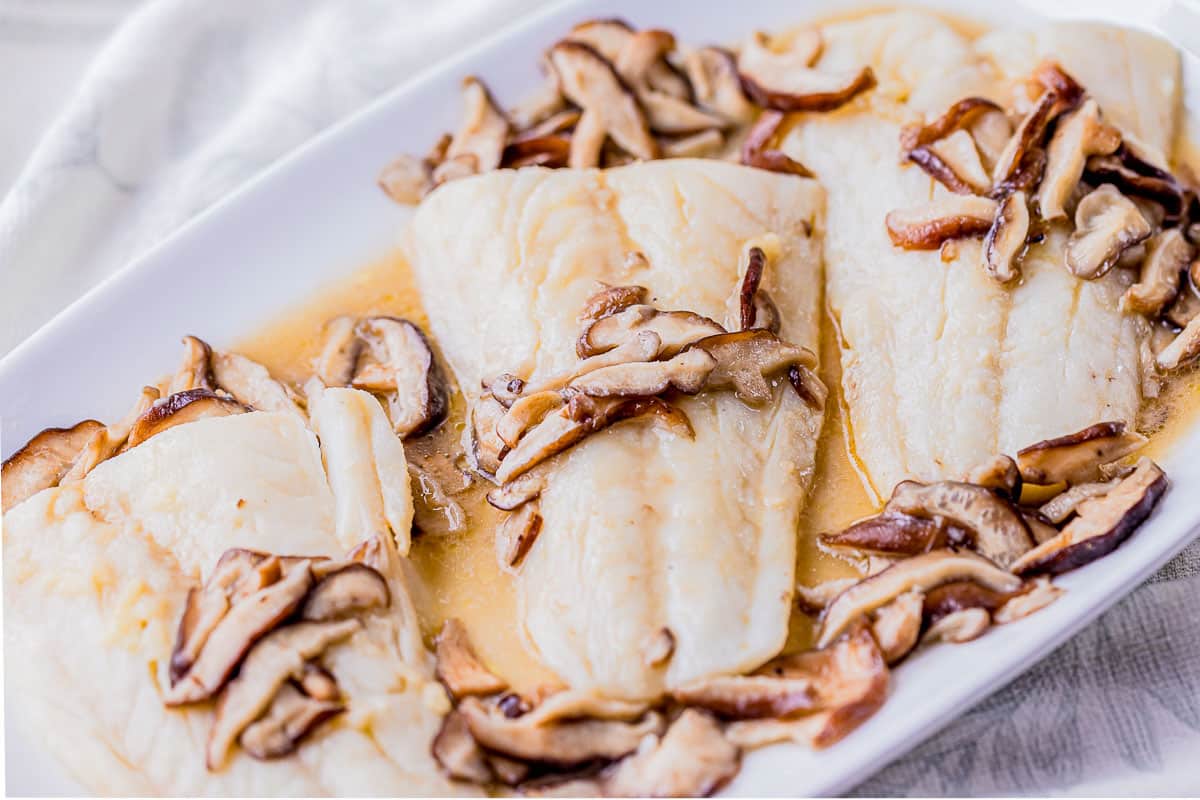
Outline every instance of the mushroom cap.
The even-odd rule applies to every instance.
[[[1066,266],[1074,275],[1086,279],[1095,279],[1107,273],[1125,250],[1143,241],[1151,235],[1151,227],[1136,205],[1110,184],[1104,184],[1083,197],[1076,208],[1075,217],[1076,228],[1069,237],[1066,252]]]
[[[893,244],[907,249],[930,250],[936,249],[950,239],[975,236],[985,234],[992,226],[999,207],[995,201],[988,198],[971,195],[951,195],[914,208],[892,210],[885,218],[886,229]]]
[[[5,461],[0,469],[0,491],[2,511],[6,512],[18,504],[44,489],[56,486],[72,467],[90,441],[104,430],[104,425],[98,421],[88,419],[67,428],[47,428],[39,433]]]
[[[763,107],[783,111],[831,111],[849,102],[858,95],[875,87],[876,79],[870,67],[829,72],[810,68],[822,50],[818,29],[808,29],[796,35],[786,50],[779,52],[773,49],[771,39],[761,32],[752,33],[743,44],[737,63],[743,89],[747,96]]]
[[[1020,450],[1017,455],[1017,462],[1024,480],[1030,483],[1048,485],[1063,482],[1070,484],[1084,483],[1096,480],[1101,474],[1101,467],[1128,455],[1145,445],[1147,438],[1129,429],[1124,421],[1109,421],[1095,424],[1076,432],[1036,443]]]

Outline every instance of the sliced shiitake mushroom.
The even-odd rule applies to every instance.
[[[671,138],[661,138],[660,142],[662,150],[661,154],[663,158],[692,158],[710,156],[720,149],[725,142],[725,138],[721,131],[714,129],[710,129],[693,134]]]
[[[502,163],[504,167],[517,168],[529,166],[541,166],[549,168],[566,167],[569,163],[571,144],[570,136],[562,134],[548,134],[535,137],[526,137],[510,142],[505,149]]]
[[[701,347],[688,348],[666,361],[632,362],[604,367],[589,372],[571,382],[571,387],[592,397],[644,397],[656,395],[671,389],[687,394],[695,394],[701,390],[718,364],[716,359]]]
[[[921,644],[926,645],[942,642],[949,643],[963,643],[976,639],[984,633],[991,624],[991,616],[987,610],[980,608],[966,608],[943,616],[927,628],[921,637]]]
[[[521,438],[528,430],[541,422],[546,416],[564,405],[565,401],[561,393],[551,389],[547,389],[523,394],[515,400],[496,426],[496,434],[509,448],[517,446]]]
[[[829,72],[813,69],[811,65],[819,55],[821,47],[820,34],[814,29],[808,29],[795,37],[784,50],[776,51],[770,38],[765,33],[755,32],[745,41],[738,57],[737,64],[743,89],[750,98],[763,107],[783,111],[831,111],[849,102],[859,94],[874,88],[876,80],[871,67]]]
[[[957,131],[969,128],[981,116],[990,112],[1003,112],[1002,108],[991,100],[980,97],[967,97],[952,104],[948,110],[931,122],[910,124],[902,128],[900,136],[901,148],[905,157],[915,149],[945,138]]]
[[[1141,448],[1147,441],[1146,437],[1132,430],[1123,421],[1109,421],[1095,424],[1074,433],[1038,442],[1017,452],[1017,460],[1023,479],[1030,483],[1046,485],[1062,482],[1073,484],[1095,481],[1101,474],[1101,467],[1126,456]]]
[[[1146,520],[1167,489],[1168,481],[1161,469],[1151,460],[1142,457],[1134,471],[1106,494],[1081,502],[1076,509],[1076,516],[1058,536],[1039,545],[1011,566],[1014,573],[1020,574],[1045,573],[1055,574],[1071,570],[1095,560],[1112,551]]]
[[[600,760],[615,760],[633,752],[646,734],[660,734],[665,723],[659,714],[652,712],[635,721],[596,719],[561,720],[548,724],[539,724],[525,715],[514,718],[507,717],[496,706],[488,704],[475,697],[467,697],[462,700],[457,709],[463,716],[472,735],[478,743],[488,750],[513,758],[560,767],[569,767]]]
[[[1022,191],[1016,191],[1001,199],[998,211],[984,239],[983,256],[985,270],[992,277],[1003,284],[1020,277],[1019,261],[1024,252],[1030,232],[1030,219],[1026,194]]]
[[[985,168],[971,134],[964,130],[958,130],[945,137],[927,145],[916,148],[909,153],[908,158],[952,192],[959,194],[985,194],[991,187],[991,178]]]
[[[576,345],[577,354],[582,358],[598,355],[614,348],[643,331],[654,331],[660,338],[660,357],[669,358],[680,352],[684,347],[705,337],[726,332],[722,326],[709,318],[687,311],[661,311],[649,305],[637,304],[600,318],[586,326]]]
[[[783,739],[796,739],[817,748],[827,747],[842,739],[877,711],[885,702],[890,681],[888,669],[873,635],[866,626],[859,625],[827,647],[778,658],[759,672],[788,676],[793,679],[809,677],[816,693],[816,703],[821,710],[793,719],[764,719],[733,722],[726,730],[727,737],[741,746],[752,747]]]
[[[357,321],[355,317],[343,315],[330,319],[324,327],[321,350],[315,364],[315,374],[326,386],[340,387],[349,385],[354,376],[355,370],[363,344],[356,331]]]
[[[526,473],[504,486],[489,491],[486,497],[488,503],[494,507],[506,511],[512,511],[529,502],[538,498],[545,487],[546,481],[543,476],[532,473]]]
[[[540,513],[539,505],[536,500],[521,505],[504,519],[497,528],[495,542],[498,562],[502,570],[512,573],[518,569],[539,535],[543,525],[543,518]]]
[[[600,780],[600,795],[614,797],[708,797],[737,774],[740,763],[740,749],[726,739],[720,725],[711,715],[694,709],[686,709],[670,725],[665,734],[642,744],[634,754],[622,760],[605,773]]]
[[[56,486],[66,476],[91,440],[103,431],[105,426],[97,420],[85,420],[69,428],[47,428],[36,435],[19,450],[3,462],[0,472],[0,491],[3,513],[44,489]]]
[[[480,784],[490,783],[494,777],[485,753],[472,736],[464,715],[452,709],[444,718],[431,746],[431,752],[435,760],[450,778]]]
[[[765,329],[753,329],[730,333],[724,333],[706,337],[695,342],[691,348],[704,350],[712,356],[716,363],[705,382],[708,389],[732,389],[741,401],[752,406],[760,406],[770,401],[772,394],[771,377],[786,374],[792,366],[808,371],[816,366],[816,357],[810,350],[783,342],[778,336]]]
[[[1128,141],[1111,155],[1091,157],[1087,162],[1085,176],[1092,183],[1111,183],[1128,196],[1143,198],[1159,204],[1162,208],[1164,220],[1173,224],[1181,220],[1186,214],[1191,201],[1189,191],[1170,173],[1139,155]]]
[[[212,620],[222,603],[212,594],[226,592],[226,586],[209,582],[201,592],[192,591],[182,620],[172,660],[172,685],[163,697],[165,705],[176,706],[208,699],[221,690],[242,658],[259,639],[267,635],[298,608],[313,584],[313,577],[307,559],[282,569],[277,558],[268,558],[277,570],[283,569],[282,577],[231,603],[213,625]],[[229,573],[223,568],[216,573],[224,578]],[[254,567],[260,571],[267,568],[257,562]],[[197,647],[195,638],[203,635],[202,643]]]
[[[274,379],[265,366],[237,353],[213,352],[211,359],[212,372],[219,388],[247,407],[263,411],[299,413],[296,396],[285,384]]]
[[[970,195],[952,195],[915,208],[893,210],[886,215],[885,222],[889,236],[893,244],[907,249],[930,250],[939,248],[946,241],[962,237],[971,237],[986,234],[992,226],[999,209],[998,204],[989,198]]]
[[[88,440],[79,456],[59,482],[62,485],[82,480],[98,465],[119,452],[126,443],[135,422],[159,400],[161,395],[158,388],[144,385],[134,406],[123,419],[98,431]]]
[[[1159,369],[1168,371],[1177,369],[1191,362],[1200,355],[1200,315],[1188,322],[1188,324],[1155,356],[1155,362]]]
[[[729,50],[709,46],[690,51],[684,60],[686,71],[698,105],[720,115],[731,124],[747,124],[754,119],[756,108],[744,95],[737,69],[736,57]]]
[[[812,586],[798,584],[795,588],[795,603],[798,610],[809,616],[817,616],[839,595],[848,588],[858,582],[860,578],[844,578],[827,580]]]
[[[403,437],[416,436],[433,428],[445,418],[449,405],[447,384],[426,335],[414,323],[394,317],[370,317],[360,321],[356,329],[372,359],[359,364],[351,383],[355,388],[386,394],[389,415],[394,431]]]
[[[1007,567],[1035,545],[1028,527],[1018,509],[1007,499],[986,488],[972,484],[950,481],[924,484],[913,481],[904,481],[896,486],[891,497],[885,507],[885,511],[938,520],[948,520],[953,524],[972,533],[970,544],[978,552],[1000,566]]]
[[[874,612],[871,622],[871,631],[879,646],[882,656],[888,665],[892,665],[903,659],[916,645],[920,636],[923,620],[924,594],[915,591],[902,594],[893,601]]]
[[[1062,596],[1064,590],[1054,585],[1048,576],[1042,576],[1027,582],[1027,587],[1020,593],[1010,598],[992,613],[992,621],[996,624],[1005,624],[1022,619],[1049,605]]]
[[[766,255],[763,249],[755,245],[747,249],[745,270],[738,291],[738,299],[740,330],[745,330],[756,327],[771,329],[770,320],[759,320],[759,291],[766,264]],[[776,318],[774,322],[778,323],[778,312],[775,308]]]
[[[446,161],[460,160],[465,156],[473,158],[474,170],[480,173],[492,171],[500,166],[510,127],[509,121],[492,99],[486,87],[478,78],[472,76],[463,80],[463,96],[465,108],[462,123],[454,135],[446,152]]]
[[[1020,499],[1022,484],[1022,479],[1019,468],[1015,460],[1006,455],[1000,454],[978,465],[971,470],[967,478],[967,482],[989,489],[1011,500],[1016,501]]]
[[[590,46],[615,66],[621,59],[622,54],[630,48],[638,33],[656,34],[663,32],[648,31],[638,32],[625,21],[617,19],[597,19],[581,23],[573,27],[567,38]],[[652,90],[683,100],[692,100],[692,86],[661,53],[656,57],[651,57],[649,66],[644,69],[646,84]]]
[[[970,580],[997,591],[1011,592],[1019,588],[1021,581],[1013,575],[982,556],[966,551],[937,550],[900,561],[875,575],[865,579],[846,590],[828,606],[823,614],[817,642],[817,647],[824,647],[832,643],[857,620],[891,602],[902,594],[911,591],[927,592],[940,585],[953,581]]]
[[[1122,308],[1153,318],[1158,316],[1179,295],[1181,284],[1195,253],[1179,228],[1171,228],[1157,233],[1148,240],[1146,259],[1142,262],[1140,280],[1126,290],[1121,301]]]
[[[970,533],[949,524],[943,519],[934,519],[912,516],[907,514],[886,512],[858,521],[839,533],[820,535],[819,540],[822,546],[858,554],[878,554],[888,556],[915,555],[957,544],[965,543]]]
[[[309,593],[300,610],[301,620],[322,621],[340,619],[390,605],[391,597],[386,581],[380,573],[371,567],[360,563],[348,563],[324,575]]]
[[[274,696],[265,714],[245,728],[238,740],[244,750],[255,759],[265,760],[283,757],[295,751],[302,740],[323,722],[344,711],[345,706],[338,702],[313,698],[304,693],[292,683],[285,683]]]
[[[645,305],[650,291],[645,287],[636,285],[613,286],[599,281],[597,291],[591,295],[585,303],[579,316],[580,323],[593,322],[620,312],[632,306]]]
[[[133,424],[125,445],[126,449],[134,447],[154,436],[176,426],[201,419],[247,413],[250,409],[230,397],[219,395],[209,389],[197,388],[172,394],[154,404]]]
[[[650,127],[657,132],[669,134],[691,133],[707,129],[724,127],[726,123],[723,118],[692,105],[689,98],[681,97],[655,89],[650,80],[654,69],[668,63],[664,57],[675,48],[675,36],[664,30],[649,29],[638,31],[631,36],[616,60],[612,62],[625,83],[632,88],[646,113]]]
[[[1034,78],[1046,89],[1039,96],[1033,107],[1024,117],[997,161],[993,171],[994,184],[1002,185],[1011,183],[1027,162],[1033,152],[1042,148],[1050,125],[1058,116],[1078,105],[1083,95],[1082,89],[1077,82],[1057,65],[1052,62],[1045,62],[1034,72]]]
[[[223,690],[217,702],[208,741],[206,762],[209,770],[217,770],[225,765],[229,749],[245,729],[267,709],[279,690],[288,680],[301,677],[306,662],[317,657],[333,644],[347,638],[361,626],[354,619],[332,622],[303,622],[279,628],[258,641],[246,656],[237,675]]]
[[[802,164],[794,160],[778,148],[777,141],[780,127],[785,117],[784,112],[770,109],[763,111],[747,133],[741,148],[740,160],[743,165],[780,173],[795,175],[801,177],[813,177],[813,173]]]
[[[714,676],[679,687],[671,694],[677,702],[690,706],[705,708],[727,718],[740,719],[773,718],[816,709],[816,694],[811,675],[798,676],[757,674]]]
[[[184,337],[185,352],[183,361],[170,382],[167,393],[174,394],[195,389],[215,390],[219,387],[212,372],[211,361],[212,351],[208,344],[197,337],[189,335]]]
[[[1074,275],[1086,279],[1095,279],[1107,273],[1115,264],[1124,251],[1148,238],[1152,232],[1151,227],[1136,205],[1110,184],[1104,184],[1086,195],[1080,200],[1075,213],[1075,229],[1068,239],[1065,264]]]
[[[612,64],[591,47],[576,41],[562,41],[551,48],[548,58],[558,76],[563,95],[585,110],[572,138],[571,167],[597,166],[599,151],[605,137],[611,137],[616,144],[636,158],[648,160],[658,156],[658,146],[652,135],[644,112],[633,93],[622,81]]]
[[[590,689],[562,689],[544,696],[536,706],[516,716],[523,716],[527,724],[544,725],[559,721],[586,718],[631,721],[641,718],[649,709],[649,703],[636,700],[625,700],[603,696]]]
[[[1079,504],[1089,499],[1102,496],[1110,491],[1120,483],[1121,478],[1113,478],[1108,480],[1084,483],[1071,486],[1039,507],[1039,513],[1053,524],[1058,524],[1063,522],[1074,513]]]
[[[465,450],[472,469],[491,480],[499,468],[502,459],[508,454],[509,448],[496,432],[496,427],[508,410],[489,392],[479,397],[471,406],[464,436],[467,440]]]
[[[474,695],[490,695],[504,691],[509,687],[506,682],[486,668],[479,659],[471,645],[466,627],[458,618],[449,618],[444,623],[435,643],[436,676],[455,700]]]
[[[1200,297],[1193,288],[1194,281],[1184,279],[1184,284],[1174,302],[1168,307],[1163,316],[1166,321],[1171,325],[1181,329],[1185,327],[1195,318],[1200,315]],[[1190,267],[1190,272],[1194,272],[1200,269],[1200,259]]]
[[[945,583],[929,591],[924,597],[922,612],[923,621],[927,627],[947,616],[967,609],[981,609],[989,613],[993,612],[1019,593],[1025,590],[1024,584],[1011,591],[997,591],[968,580]]]
[[[1088,157],[1113,153],[1121,145],[1121,135],[1116,129],[1102,121],[1099,107],[1094,99],[1086,99],[1081,106],[1060,119],[1047,148],[1047,166],[1037,194],[1038,215],[1047,220],[1067,217],[1065,204],[1081,179]]]
[[[389,163],[381,170],[377,179],[378,186],[394,201],[402,205],[416,205],[432,188],[432,166],[426,159],[410,154],[402,154]]]

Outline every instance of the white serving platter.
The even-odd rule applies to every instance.
[[[218,346],[230,344],[315,292],[394,248],[408,213],[386,199],[374,184],[379,168],[400,152],[423,152],[441,131],[453,129],[460,113],[458,83],[467,73],[483,75],[502,102],[513,103],[538,82],[537,55],[578,20],[619,15],[638,25],[671,28],[684,43],[731,42],[754,28],[771,28],[872,2],[764,0],[702,4],[689,0],[572,0],[552,5],[400,87],[289,156],[79,300],[0,362],[0,450],[6,457],[44,426],[71,424],[84,417],[118,418],[136,386],[175,367],[181,335],[195,332]],[[1200,511],[1188,498],[1200,489],[1200,461],[1183,456],[1200,445],[1200,430],[1194,430],[1161,461],[1175,484],[1149,523],[1112,555],[1059,579],[1068,592],[1056,604],[1017,624],[996,628],[972,643],[920,651],[896,672],[891,695],[884,708],[843,742],[820,753],[787,744],[753,752],[727,793],[738,795],[829,795],[848,790],[1033,665],[1151,575],[1195,537]],[[1183,48],[1200,38],[1200,16],[1183,4],[1107,2],[1036,4],[1017,14],[1012,4],[973,0],[925,0],[913,3],[966,14],[995,24],[1036,23],[1040,16],[1100,18],[1146,28],[1165,28]],[[81,789],[29,738],[29,708],[6,690],[7,793],[46,795],[79,794]],[[1200,57],[1185,53],[1186,103],[1194,111],[1200,110]]]

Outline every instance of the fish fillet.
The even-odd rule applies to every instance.
[[[753,411],[726,392],[681,401],[697,433],[693,442],[646,423],[623,423],[590,437],[554,462],[540,501],[544,527],[516,578],[522,630],[543,661],[571,686],[623,697],[649,697],[698,677],[743,671],[774,655],[784,643],[793,589],[796,525],[812,471],[821,415],[810,410],[786,384],[766,409]],[[411,259],[434,333],[469,401],[477,399],[482,381],[508,370],[534,383],[565,373],[577,363],[578,314],[598,281],[647,286],[658,308],[687,310],[725,321],[743,247],[758,237],[777,236],[783,256],[769,268],[763,284],[781,310],[783,339],[817,350],[823,191],[812,181],[711,161],[676,160],[601,171],[541,170],[503,171],[448,184],[427,198],[411,223]],[[664,666],[648,666],[642,650],[665,627],[674,635],[675,653]]]
[[[227,547],[247,547],[284,554],[341,556],[348,547],[337,535],[335,497],[321,460],[376,462],[382,471],[399,468],[407,492],[405,465],[365,452],[362,436],[327,436],[324,454],[297,414],[256,412],[180,425],[97,467],[80,484],[44,490],[4,516],[5,646],[10,679],[39,711],[35,717],[44,743],[85,786],[99,793],[134,795],[313,795],[446,794],[463,792],[440,775],[427,750],[446,707],[446,698],[433,678],[431,658],[421,644],[403,565],[388,576],[393,602],[387,613],[371,616],[346,644],[332,648],[323,658],[347,699],[348,712],[319,729],[288,759],[262,762],[236,752],[222,771],[207,772],[203,753],[212,715],[209,705],[168,709],[161,702],[177,625],[187,593]],[[330,416],[344,412],[388,428],[380,404],[367,394],[330,389],[350,396],[329,398],[338,408],[324,410],[327,425],[337,424]],[[412,508],[389,507],[407,531]],[[387,481],[380,479],[374,490],[382,510]]]
[[[1178,55],[1166,44],[1144,34],[1095,26],[1047,27],[1036,32],[1001,32],[972,41],[932,14],[902,10],[824,26],[826,43],[820,69],[872,65],[880,85],[863,99],[834,113],[803,115],[782,146],[816,173],[827,190],[826,293],[840,330],[844,398],[848,407],[854,451],[877,493],[886,495],[899,480],[959,477],[985,458],[1104,420],[1134,420],[1142,398],[1144,323],[1119,311],[1118,300],[1130,278],[1116,270],[1098,281],[1080,281],[1062,267],[1066,232],[1056,229],[1024,259],[1022,283],[1014,288],[1001,287],[981,270],[979,239],[958,242],[956,257],[894,248],[883,224],[889,210],[920,205],[947,192],[917,167],[899,163],[900,126],[924,114],[930,119],[964,96],[981,95],[1008,105],[1016,81],[1029,74],[1043,55],[1054,56],[1091,91],[1110,118],[1156,150],[1168,152],[1177,110],[1180,77]]]

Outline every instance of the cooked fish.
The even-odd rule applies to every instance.
[[[649,424],[625,423],[591,436],[552,463],[539,503],[544,525],[517,578],[522,628],[542,660],[572,687],[623,697],[649,697],[693,679],[752,668],[777,652],[785,640],[792,593],[796,524],[811,475],[820,418],[785,384],[764,409],[751,409],[726,391],[681,400],[695,430],[694,441]],[[477,402],[482,381],[510,371],[533,385],[571,371],[577,363],[578,315],[597,283],[646,285],[657,308],[690,311],[724,322],[740,279],[739,254],[756,238],[778,236],[779,257],[762,280],[781,313],[783,339],[816,350],[820,300],[819,237],[822,226],[822,190],[812,181],[712,161],[674,160],[601,171],[507,170],[446,185],[427,198],[411,225],[411,259],[435,335],[470,402]],[[674,637],[673,655],[657,665],[641,652],[666,627]]]
[[[321,461],[374,464],[355,497],[376,497],[381,520],[388,481],[403,476],[404,493],[388,501],[388,523],[408,530],[412,512],[404,461],[371,454],[371,429],[391,430],[377,400],[355,390],[331,390],[323,424],[344,433],[326,435],[321,448],[298,414],[261,412],[197,421],[175,427],[102,464],[77,484],[44,490],[4,515],[6,661],[14,687],[38,707],[37,722],[44,743],[88,789],[107,794],[193,795],[442,794],[463,792],[440,775],[427,750],[448,704],[421,641],[408,595],[406,570],[390,538],[384,540],[394,557],[387,576],[393,602],[386,613],[372,615],[347,642],[328,651],[323,660],[346,698],[347,712],[319,729],[286,760],[260,762],[238,752],[221,771],[205,770],[205,742],[213,715],[210,704],[167,709],[163,704],[176,628],[186,596],[228,547],[244,547],[283,554],[343,556],[348,543],[338,538],[337,481],[332,491]]]
[[[1118,302],[1128,280],[1118,269],[1098,281],[1079,281],[1062,268],[1066,234],[1056,229],[1023,260],[1023,281],[1014,288],[999,285],[980,269],[980,240],[960,240],[944,253],[900,250],[889,241],[883,220],[890,210],[919,205],[948,192],[917,167],[899,163],[899,127],[923,114],[932,119],[961,98],[978,95],[1009,104],[1017,81],[1030,73],[1042,56],[1054,56],[1089,89],[1112,119],[1154,147],[1166,151],[1174,124],[1179,86],[1179,59],[1168,45],[1143,34],[1075,24],[1028,33],[994,34],[974,42],[931,13],[902,10],[824,26],[826,45],[819,67],[834,69],[870,63],[880,84],[864,101],[826,115],[804,115],[783,143],[784,150],[817,173],[828,193],[825,251],[828,299],[841,331],[844,398],[849,408],[854,450],[877,492],[886,495],[900,479],[957,477],[996,452],[1012,452],[1033,441],[1073,431],[1102,420],[1134,420],[1142,395],[1143,370],[1140,355],[1145,323],[1121,312]]]

